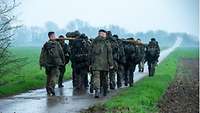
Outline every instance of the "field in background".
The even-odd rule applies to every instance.
[[[97,113],[101,111],[110,113],[114,113],[119,112],[119,113],[123,112],[128,113],[157,113],[159,109],[158,110],[157,104],[161,98],[161,97],[165,92],[170,83],[172,82],[176,74],[176,70],[178,62],[183,58],[198,58],[199,52],[198,54],[198,49],[190,48],[180,48],[176,50],[171,54],[157,67],[155,76],[151,78],[147,77],[146,77],[142,80],[135,83],[133,87],[124,89],[116,96],[115,96],[111,99],[105,102],[104,104],[96,105],[85,111],[88,113]]]
[[[28,62],[22,69],[17,71],[17,74],[12,74],[4,75],[0,80],[0,97],[11,95],[18,93],[24,92],[28,90],[40,88],[45,87],[46,75],[45,77],[44,69],[40,70],[39,63],[39,59],[40,49],[42,48],[34,47],[26,47],[24,48],[15,48],[11,49],[12,53],[17,57],[27,58],[27,61],[25,62]],[[65,79],[66,80],[71,78],[71,67],[69,63],[66,67],[66,72],[64,77]]]
[[[42,70],[40,70],[40,68],[38,64],[39,63],[39,59],[40,49],[42,48],[34,47],[24,47],[19,48],[12,48],[11,50],[13,54],[17,57],[24,57],[28,59],[27,61],[28,63],[21,69],[16,72],[19,74],[12,74],[4,75],[0,80],[0,97],[11,95],[23,92],[25,92],[32,89],[42,88],[45,87],[46,75],[45,77],[44,69]],[[192,56],[195,50],[193,51],[189,51],[192,49],[185,49],[185,51],[181,50],[174,52],[173,55],[176,54],[180,56],[180,51],[181,53],[181,55],[186,57],[188,56]],[[67,80],[71,78],[71,67],[69,63],[66,67],[65,80]],[[165,71],[161,72],[163,73],[163,74],[168,72]],[[172,66],[175,66],[173,65],[169,64]],[[163,49],[162,47],[161,49]],[[187,53],[184,53],[185,52]]]

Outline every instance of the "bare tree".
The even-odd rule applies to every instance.
[[[16,58],[9,50],[10,44],[11,46],[12,36],[13,36],[16,29],[20,27],[21,26],[18,26],[14,25],[15,19],[16,19],[13,13],[13,11],[17,6],[18,8],[19,4],[17,4],[15,0],[12,1],[8,0],[0,0],[0,77],[2,77],[6,73],[10,72],[14,72],[16,71],[13,66],[18,67],[18,68],[22,66],[24,64],[20,62],[26,59],[24,58]]]

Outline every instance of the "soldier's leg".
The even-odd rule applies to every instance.
[[[100,71],[94,71],[92,72],[93,74],[93,78],[94,82],[93,80],[95,93],[95,98],[99,98],[100,94]]]
[[[144,58],[141,62],[141,72],[144,72]]]
[[[109,74],[110,84],[110,89],[115,89],[115,70],[110,70]]]
[[[139,64],[138,63],[139,67],[139,72],[143,72],[144,70],[144,60],[141,60]]]
[[[50,91],[52,95],[55,95],[55,88],[56,80],[60,73],[59,67],[55,67],[51,68],[49,82],[50,82],[49,85]]]
[[[60,73],[58,81],[58,86],[59,88],[64,87],[62,83],[63,83],[63,79],[65,71],[65,66],[62,66],[58,69],[60,69]]]
[[[79,75],[79,71],[78,68],[74,66],[73,69],[73,88],[75,92],[78,91],[79,85],[79,80],[78,82],[79,78],[78,79]]]
[[[93,76],[93,72],[91,72],[90,75],[90,93],[93,93],[94,87],[94,81]]]
[[[119,65],[118,71],[117,74],[117,86],[119,89],[122,85],[122,81],[124,73],[124,69],[123,65]]]
[[[128,76],[129,74],[128,67],[123,68],[125,69],[124,76],[125,86],[129,85],[128,84]]]
[[[155,69],[157,64],[157,61],[153,61],[155,62],[152,62],[152,77],[155,73]]]
[[[134,69],[136,65],[135,65],[129,69],[129,86],[132,87],[133,85],[133,81],[134,73]]]
[[[102,91],[104,96],[106,96],[108,91],[108,72],[107,71],[103,71],[100,73],[102,84],[102,90],[104,91]]]
[[[140,73],[142,71],[141,66],[141,62],[139,62],[138,67]]]
[[[72,67],[72,79],[73,89],[76,85],[75,82],[75,73],[76,75],[75,69],[76,68]]]
[[[88,88],[89,84],[88,86],[88,68],[86,67],[83,72],[84,80],[84,84],[85,88]]]
[[[151,76],[151,62],[149,61],[147,61],[148,66],[149,76]]]
[[[51,77],[50,72],[50,67],[46,67],[45,69],[46,77],[47,77],[46,84],[46,90],[48,95],[51,95],[50,88],[50,77],[51,79],[50,75]]]

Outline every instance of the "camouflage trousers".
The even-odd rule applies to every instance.
[[[60,73],[58,81],[58,85],[61,86],[63,82],[63,79],[65,71],[66,71],[65,66],[61,66],[59,67]]]
[[[134,77],[134,73],[136,65],[132,65],[134,66],[129,66],[125,68],[125,77],[124,78],[125,82],[125,86],[127,86],[129,83],[129,86],[133,86],[134,80],[133,81]]]
[[[46,86],[46,90],[49,95],[51,92],[54,92],[56,81],[57,77],[61,74],[60,73],[59,67],[46,67],[45,70],[47,77]]]
[[[101,93],[103,89],[104,90],[108,90],[108,71],[92,71],[92,78],[93,82],[92,80],[93,84],[94,90],[100,90]]]
[[[144,60],[141,60],[138,65],[139,71],[139,72],[143,72],[144,70]]]
[[[149,76],[153,76],[155,72],[155,68],[157,64],[157,60],[155,61],[147,61],[149,73]]]
[[[110,89],[115,89],[116,85],[115,80],[116,82],[115,78],[116,72],[115,70],[110,70],[109,73],[110,87]]]
[[[73,88],[76,94],[77,91],[77,93],[81,92],[85,90],[88,84],[88,80],[85,80],[89,78],[87,77],[88,75],[88,69],[86,68],[81,68],[73,67],[72,78],[73,82],[72,80],[73,84]]]
[[[124,78],[124,66],[120,64],[118,65],[117,78],[117,86],[119,89],[122,85],[122,82]]]

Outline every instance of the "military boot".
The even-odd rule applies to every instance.
[[[55,92],[54,88],[50,88],[50,93],[51,91],[52,96],[55,96]]]
[[[92,83],[90,86],[90,93],[94,93],[94,89]]]
[[[100,96],[100,91],[99,90],[95,90],[95,98],[99,98]]]

